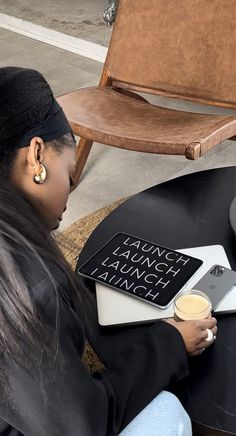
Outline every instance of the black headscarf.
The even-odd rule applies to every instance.
[[[44,78],[39,72],[35,70],[16,67],[5,67],[0,69],[0,153],[7,149],[13,149],[28,146],[32,137],[39,136],[45,141],[56,139],[72,131],[62,109],[56,101],[50,87]]]

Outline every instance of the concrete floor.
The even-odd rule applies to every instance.
[[[38,0],[0,0],[0,12],[17,18],[21,18],[39,25],[90,41],[106,46],[108,45],[112,29],[107,28],[102,16],[102,12],[107,8],[108,0],[66,0],[43,0],[39,2]]]
[[[61,226],[61,230],[81,217],[86,215],[121,197],[136,193],[146,188],[166,180],[180,175],[205,169],[225,166],[236,165],[236,143],[232,141],[225,141],[196,161],[188,161],[184,157],[176,156],[153,155],[149,154],[132,152],[98,144],[94,145],[79,185],[70,198],[67,211]],[[0,29],[0,66],[15,65],[39,69],[45,75],[56,95],[81,87],[97,85],[102,67],[100,63],[70,53],[2,29]],[[193,108],[199,111],[223,113],[231,113],[220,109],[215,109],[183,103],[172,103],[162,98],[151,97],[152,102],[164,105],[185,108]]]

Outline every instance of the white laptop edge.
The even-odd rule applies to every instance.
[[[150,304],[141,301],[124,293],[115,290],[106,285],[96,282],[96,292],[98,316],[99,325],[103,326],[120,325],[131,323],[142,323],[170,317],[173,317],[173,303],[166,309],[159,309]],[[178,251],[203,260],[203,264],[201,267],[181,290],[194,288],[194,286],[207,271],[215,264],[219,264],[227,268],[231,268],[223,246],[219,245],[206,246],[183,249],[178,249]],[[236,312],[236,286],[231,291],[220,304],[215,311],[217,313]]]

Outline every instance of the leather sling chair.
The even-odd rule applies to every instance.
[[[120,0],[116,19],[99,86],[76,90],[58,98],[70,122],[75,134],[81,138],[77,147],[77,168],[75,178],[77,184],[89,154],[93,141],[113,146],[142,152],[183,155],[189,159],[197,159],[217,144],[236,135],[236,115],[215,115],[194,113],[154,106],[141,97],[136,92],[147,93],[227,108],[236,109],[236,64],[235,60],[236,46],[236,0],[154,0]]]

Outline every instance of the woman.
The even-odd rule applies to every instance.
[[[214,318],[198,322],[160,322],[141,333],[139,339],[110,363],[106,370],[93,376],[88,373],[81,360],[85,341],[82,320],[87,317],[83,312],[83,299],[87,298],[78,287],[70,270],[50,235],[50,231],[58,227],[72,186],[75,167],[75,142],[70,127],[49,86],[41,74],[33,70],[14,67],[0,68],[0,326],[1,376],[0,401],[0,435],[51,436],[80,436],[133,435],[191,435],[191,427],[189,419],[176,397],[162,390],[188,375],[187,354],[198,355],[211,344],[205,340],[207,336],[206,328],[211,329],[215,338],[217,327]],[[132,371],[134,361],[139,362]]]

